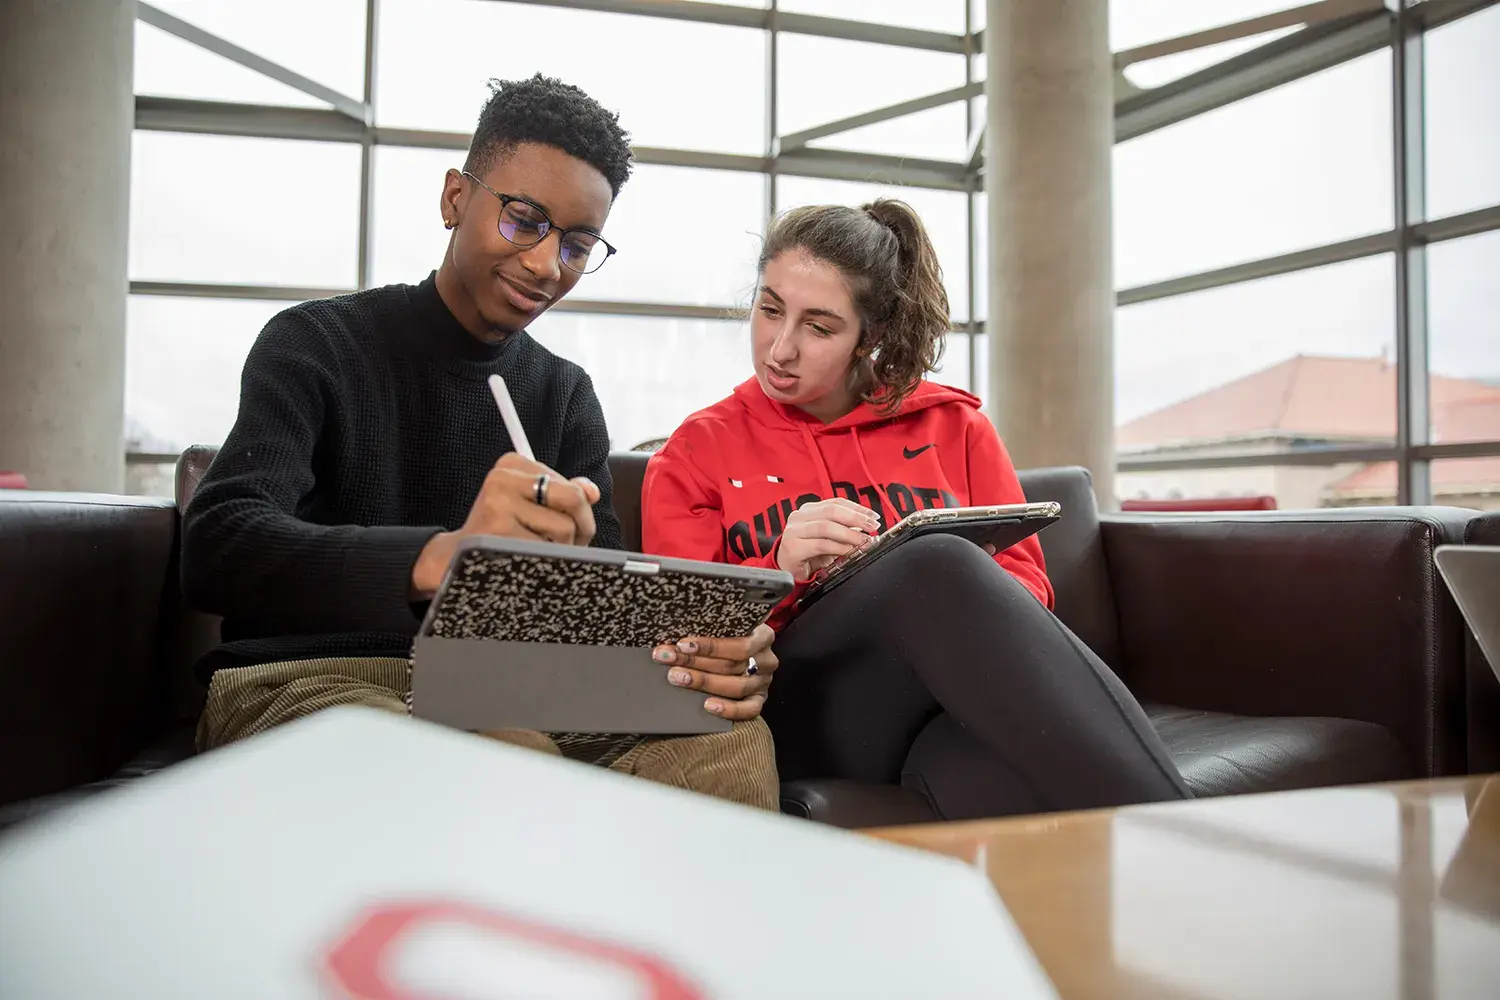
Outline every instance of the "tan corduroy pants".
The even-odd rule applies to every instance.
[[[408,661],[396,658],[329,658],[283,662],[220,670],[213,675],[196,737],[199,750],[211,750],[325,709],[343,706],[364,706],[406,716],[410,677]],[[779,810],[779,786],[771,735],[763,719],[748,722],[737,722],[729,732],[670,738],[648,738],[628,741],[628,749],[608,761],[611,770],[771,811]],[[507,730],[483,735],[517,745],[561,756],[564,750],[547,734],[524,730]]]

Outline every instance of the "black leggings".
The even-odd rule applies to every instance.
[[[1139,704],[1110,670],[1024,587],[973,543],[949,536],[930,536],[907,543],[815,604],[781,633],[775,647],[781,662],[764,714],[774,734],[781,779],[841,778],[911,787],[925,793],[944,819],[961,819],[1188,798],[1190,794]]]

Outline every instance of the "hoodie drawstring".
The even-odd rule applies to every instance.
[[[812,434],[806,424],[798,423],[799,427],[808,450],[813,459],[814,464],[821,476],[821,486],[825,497],[830,498],[834,496],[831,479],[827,466]]]
[[[861,445],[857,427],[851,426],[850,430],[852,441],[859,459],[861,470],[869,481],[876,495],[876,507],[875,511],[882,521],[886,521],[884,500],[881,495],[880,485],[876,480],[869,466]],[[887,527],[893,526],[894,522],[886,522]],[[825,469],[825,478],[827,474]]]

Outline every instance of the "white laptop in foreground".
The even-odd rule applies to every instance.
[[[363,998],[473,1000],[526,997],[692,1000],[781,997],[959,997],[1054,998],[1054,991],[983,873],[960,862],[799,820],[740,807],[372,710],[330,711],[170,769],[0,837],[0,998],[82,998]]]
[[[1491,668],[1500,680],[1500,546],[1456,545],[1442,545],[1435,550],[1435,561]]]

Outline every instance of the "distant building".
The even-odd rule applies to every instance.
[[[1117,429],[1117,451],[1123,457],[1212,457],[1254,453],[1289,453],[1315,446],[1393,443],[1396,424],[1395,368],[1383,358],[1342,358],[1301,355],[1134,420]],[[1281,508],[1392,504],[1397,497],[1394,462],[1311,466],[1285,465],[1118,474],[1116,482],[1120,499],[1186,499],[1274,495]],[[1500,387],[1481,381],[1432,375],[1429,386],[1433,442],[1500,439]],[[1500,509],[1500,457],[1440,460],[1432,465],[1434,502],[1489,510]]]

